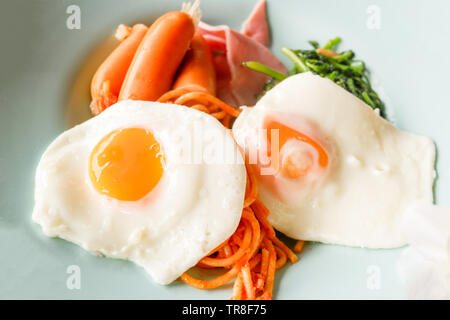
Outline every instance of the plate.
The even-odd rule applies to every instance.
[[[39,227],[31,221],[35,169],[42,152],[57,135],[88,117],[89,81],[95,69],[113,47],[112,33],[119,23],[151,22],[165,12],[178,9],[182,1],[132,0],[128,1],[114,0],[28,1],[2,0],[0,15],[0,36],[2,40],[0,86],[0,299],[228,299],[231,295],[230,287],[208,291],[197,290],[178,282],[165,286],[156,285],[142,269],[129,262],[97,257],[64,240],[46,238]],[[297,48],[307,46],[307,40],[314,39],[323,42],[336,35],[343,38],[342,49],[352,49],[370,66],[373,83],[386,103],[392,119],[399,128],[431,137],[438,147],[436,202],[447,205],[450,201],[450,104],[448,100],[450,61],[447,56],[450,46],[449,2],[444,0],[426,1],[353,0],[331,1],[268,0],[268,14],[272,36],[272,50],[287,64],[279,50],[281,46]],[[274,295],[277,299],[398,299],[404,298],[404,290],[396,273],[396,261],[401,250],[371,250],[319,244],[308,244],[298,263],[284,268],[276,276]],[[226,24],[238,29],[257,1],[221,0],[203,0],[204,21],[213,24]],[[74,6],[80,9],[80,29],[68,28],[67,20],[74,11]],[[80,289],[69,286],[74,268],[80,271]]]

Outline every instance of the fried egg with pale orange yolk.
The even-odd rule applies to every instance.
[[[127,259],[143,267],[158,284],[169,284],[233,234],[239,223],[243,207],[246,181],[246,171],[241,154],[229,132],[214,118],[202,112],[179,105],[137,101],[121,101],[99,115],[63,133],[53,141],[44,153],[37,168],[35,183],[35,205],[32,217],[42,228],[46,235],[65,239],[75,243],[87,250],[114,258]]]
[[[279,231],[295,239],[374,248],[387,248],[396,247],[406,244],[399,230],[400,217],[408,204],[415,201],[433,202],[432,188],[434,177],[435,148],[431,139],[402,131],[381,117],[362,101],[331,81],[309,73],[303,73],[287,78],[263,96],[254,107],[244,107],[233,127],[233,134],[237,142],[244,151],[248,160],[256,169],[260,185],[259,196],[270,211],[269,220]]]

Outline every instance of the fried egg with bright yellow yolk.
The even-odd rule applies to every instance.
[[[381,117],[362,101],[331,81],[309,73],[304,73],[287,78],[262,97],[254,107],[244,107],[233,127],[233,134],[237,142],[244,151],[249,162],[257,169],[260,185],[259,196],[270,211],[269,220],[275,228],[292,238],[344,245],[377,248],[397,247],[406,244],[399,230],[401,214],[409,203],[420,200],[431,203],[433,199],[432,190],[434,175],[435,148],[431,139],[402,131]]]
[[[243,208],[246,180],[246,173],[241,154],[231,135],[216,119],[202,112],[179,105],[137,101],[121,101],[99,115],[63,133],[53,141],[44,153],[37,168],[35,183],[35,203],[33,218],[48,236],[56,236],[73,242],[90,251],[114,258],[127,259],[143,267],[157,283],[167,284],[177,278],[232,235],[238,226]],[[225,158],[231,153],[233,158]]]

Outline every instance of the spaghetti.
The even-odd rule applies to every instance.
[[[267,219],[269,211],[258,198],[258,185],[255,171],[253,167],[246,163],[247,175],[246,192],[241,220],[234,234],[205,257],[196,266],[207,269],[214,268],[224,268],[227,272],[211,280],[203,280],[195,278],[186,272],[179,278],[189,285],[199,289],[212,289],[225,285],[234,278],[232,300],[252,299],[267,300],[272,298],[275,272],[286,264],[288,260],[292,263],[299,261],[296,254],[277,238],[274,228]],[[209,114],[219,120],[226,128],[230,129],[231,121],[239,115],[239,111],[213,96],[204,89],[198,86],[193,85],[169,91],[159,98],[157,102],[173,103],[187,106]],[[300,241],[296,246],[296,251],[300,249]]]

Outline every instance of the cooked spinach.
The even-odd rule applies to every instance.
[[[243,65],[250,69],[270,76],[272,78],[265,85],[261,96],[274,87],[279,82],[291,75],[309,71],[313,73],[329,79],[356,96],[362,100],[374,109],[379,109],[381,115],[385,117],[385,108],[383,103],[376,92],[372,88],[368,75],[369,73],[364,62],[355,58],[354,52],[350,50],[338,52],[337,48],[341,40],[339,37],[329,40],[322,48],[317,41],[309,41],[312,49],[303,50],[299,49],[291,49],[284,47],[280,50],[295,64],[286,75],[269,67],[254,61],[243,62]]]

